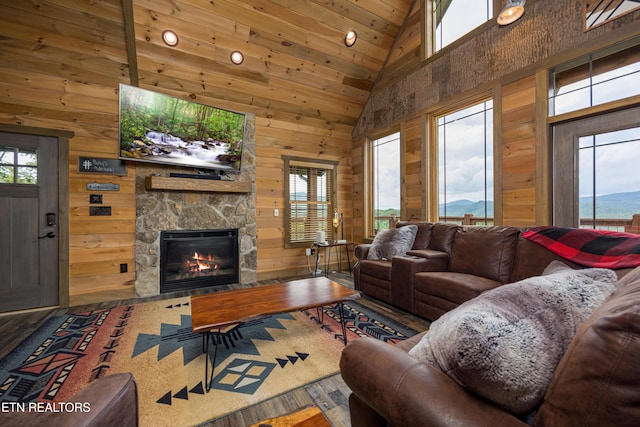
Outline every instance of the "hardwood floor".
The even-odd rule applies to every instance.
[[[322,380],[304,386],[285,394],[202,425],[208,427],[243,427],[268,418],[284,415],[311,404],[318,406],[334,427],[350,427],[348,402],[349,390],[339,373]],[[4,357],[27,337],[51,317],[81,311],[112,307],[121,305],[166,299],[259,285],[302,278],[302,277],[263,281],[253,285],[228,285],[188,292],[171,293],[153,297],[125,299],[76,306],[67,308],[42,309],[14,314],[0,315],[0,359]],[[427,330],[429,322],[373,299],[363,296],[358,302],[418,331]],[[346,273],[331,273],[329,278],[353,289],[353,279]]]

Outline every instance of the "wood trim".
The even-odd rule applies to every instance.
[[[186,191],[209,192],[238,193],[247,193],[251,191],[251,183],[238,181],[211,180],[191,178],[165,177],[161,176],[147,176],[145,179],[145,188],[148,190],[171,190]]]
[[[129,71],[130,85],[138,87],[139,85],[136,46],[135,31],[135,25],[133,13],[133,0],[123,0],[123,11],[125,35],[125,41],[128,65],[129,67]]]
[[[550,125],[598,115],[609,112],[621,110],[640,105],[640,95],[635,96],[614,101],[563,114],[550,117],[547,119],[546,123]],[[545,100],[546,105],[548,102],[548,96]]]
[[[59,137],[58,140],[58,230],[59,258],[59,306],[68,307],[70,303],[70,230],[69,205],[70,207],[69,184],[69,139],[65,137]]]
[[[438,167],[438,154],[437,131],[437,119],[435,114],[431,114],[427,116],[428,128],[427,132],[428,136],[427,141],[427,150],[428,168],[427,187],[426,191],[428,195],[429,204],[427,206],[427,220],[434,222],[438,220],[439,212],[438,202],[439,190]]]
[[[406,121],[400,124],[400,139],[399,143],[400,147],[399,149],[400,163],[400,218],[407,219],[408,197],[408,193],[406,180],[407,168],[406,164],[407,130],[409,122]]]
[[[504,192],[503,183],[503,178],[504,174],[503,169],[503,125],[502,120],[503,114],[502,101],[503,99],[502,86],[496,87],[492,96],[493,104],[493,157],[494,161],[493,165],[494,183],[493,193],[494,201],[494,225],[502,225],[504,222],[504,215],[503,196]]]
[[[546,119],[548,116],[548,101],[549,85],[548,70],[542,69],[536,73],[536,101],[535,126],[536,130],[535,134],[536,168],[536,181],[535,196],[536,200],[535,223],[539,225],[550,225],[552,220],[552,200],[551,181],[552,183],[551,168],[552,164],[550,127]]]

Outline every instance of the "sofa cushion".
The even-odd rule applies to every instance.
[[[436,296],[458,304],[461,304],[478,296],[482,293],[502,285],[502,283],[482,277],[463,273],[432,271],[434,272],[420,272],[415,275],[414,280],[415,292]]]
[[[374,239],[367,255],[367,259],[372,260],[391,260],[393,256],[404,255],[410,250],[414,242],[418,228],[416,225],[407,225],[402,227],[390,229],[379,230]]]
[[[569,427],[586,426],[636,426],[640,417],[640,333],[640,266],[620,280],[621,287],[582,324],[559,364],[545,396],[544,401],[533,420],[533,426],[556,425]]]
[[[540,404],[557,364],[571,341],[579,325],[599,306],[604,303],[616,287],[616,276],[613,271],[604,269],[588,269],[584,270],[568,270],[549,275],[531,278],[491,290],[447,313],[431,324],[429,331],[410,353],[416,357],[439,368],[461,385],[516,415],[525,415]]]
[[[459,227],[457,224],[447,223],[435,223],[431,235],[431,239],[428,248],[438,251],[450,253],[456,233]]]
[[[413,244],[411,250],[419,250],[428,248],[431,240],[432,230],[433,230],[434,224],[430,222],[415,222],[401,221],[397,223],[396,227],[400,227],[408,225],[416,225],[418,228],[416,236]]]
[[[498,226],[491,227],[481,226],[467,226],[459,229],[454,240],[451,253],[450,267],[451,271],[470,274],[483,277],[504,283],[509,283],[514,261],[516,245],[519,232],[518,228]]]

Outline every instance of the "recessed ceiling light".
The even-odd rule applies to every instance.
[[[351,30],[346,33],[344,40],[345,46],[350,47],[354,45],[357,39],[357,35],[355,31]]]
[[[169,46],[173,47],[177,45],[179,41],[178,37],[176,33],[170,30],[164,30],[162,33],[162,38],[165,43]]]
[[[241,64],[244,60],[244,56],[243,53],[237,50],[233,51],[232,51],[230,55],[231,62],[237,65]]]

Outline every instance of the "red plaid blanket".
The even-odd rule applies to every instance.
[[[636,267],[640,265],[640,235],[635,234],[602,230],[543,226],[533,228],[522,233],[523,237],[544,247],[550,251],[570,261],[584,266],[615,269]]]

